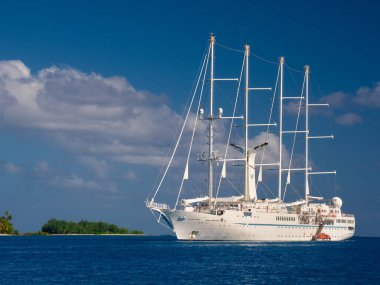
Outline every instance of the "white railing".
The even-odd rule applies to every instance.
[[[163,203],[159,203],[151,201],[146,201],[146,206],[149,208],[164,209],[170,209],[169,205]]]

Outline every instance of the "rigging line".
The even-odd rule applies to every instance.
[[[163,175],[157,188],[151,200],[153,202],[165,178],[169,168],[171,164],[177,149],[180,141],[187,122],[191,109],[191,107],[195,98],[198,88],[199,82],[201,78],[202,72],[199,75],[197,82],[189,108],[187,112],[186,117],[177,141],[171,157]],[[211,46],[209,49],[207,55],[204,59],[202,66],[201,71],[203,70],[207,59],[209,58]]]
[[[269,117],[268,122],[268,124],[272,121],[271,120],[271,117],[272,119],[274,105],[276,92],[277,92],[278,82],[280,71],[280,66],[279,64],[278,71],[276,81],[276,82],[272,99],[272,103]],[[269,132],[269,130],[270,126],[268,125],[266,133],[265,141],[266,143],[268,138]],[[264,151],[265,153],[265,149],[264,147]]]
[[[324,93],[321,88],[316,78],[313,74],[313,73],[310,72],[310,75],[312,76],[310,76],[316,85],[321,95],[324,94]]]
[[[277,197],[276,196],[271,190],[269,186],[267,186],[263,181],[262,184],[264,187],[265,189],[266,187],[266,191],[267,189],[269,193],[272,194],[273,197]]]
[[[216,42],[215,41],[215,45],[219,46],[228,50],[240,53],[244,53],[244,50],[241,50],[229,47]]]
[[[299,70],[294,68],[290,66],[285,62],[284,65],[289,69],[295,72],[301,73],[305,73],[301,70]]]
[[[193,128],[192,135],[190,143],[189,151],[188,151],[186,163],[186,167],[188,167],[189,160],[193,144],[194,138],[195,133],[198,121],[198,113],[196,113],[196,116]],[[199,110],[202,99],[203,92],[204,88],[205,79],[207,72],[208,67],[209,57],[207,57],[206,65],[204,73],[201,87],[200,94],[196,111],[198,112],[198,110]],[[181,184],[180,187],[176,201],[174,208],[174,210],[177,206],[181,192],[182,192],[184,181],[186,179],[182,178]]]
[[[277,65],[278,63],[278,61],[274,61],[261,57],[254,53],[251,53],[252,55],[260,60],[262,60],[264,62]],[[285,62],[284,61],[284,65],[288,68],[294,71],[294,72],[303,73],[303,71],[301,70],[299,70],[290,66]]]
[[[233,186],[233,184],[227,177],[226,180],[233,188],[238,194],[242,195],[242,194],[234,184]],[[218,198],[215,198],[215,202],[216,200]],[[214,206],[215,208],[215,203]]]
[[[287,70],[293,81],[294,85],[298,88],[299,88],[299,86],[295,77],[293,73],[291,72],[294,71],[292,68],[287,68]]]
[[[170,154],[172,150],[176,140],[174,139],[179,136],[178,135],[180,130],[181,122],[179,121],[177,125],[177,127],[169,147],[166,153],[165,158],[162,164],[158,175],[148,196],[149,197],[153,192],[156,187],[165,167],[167,164],[170,156],[168,155]],[[180,117],[183,118],[185,114],[185,109],[186,111],[190,98],[187,103],[186,102],[185,107]]]
[[[290,184],[290,186],[296,195],[301,199],[303,198],[299,193],[298,191],[294,186]]]
[[[246,55],[244,54],[242,66],[239,79],[238,84],[234,106],[232,117],[235,117],[238,99],[239,97],[241,81],[245,64]],[[232,118],[231,121],[230,126],[226,148],[224,156],[224,159],[226,159],[228,151],[228,147],[230,142],[231,135],[234,123],[234,118]],[[214,206],[215,208],[217,198],[219,193],[220,188],[222,179],[222,175],[220,175],[220,176],[216,193],[215,198]],[[222,163],[226,163],[225,161]]]
[[[169,155],[172,149],[175,142],[175,138],[179,132],[180,128],[180,122],[179,122],[171,143],[170,146],[167,151],[165,157],[165,159],[162,164],[158,175],[156,178],[152,188],[148,196],[147,195],[147,199],[150,197],[157,185],[159,180],[159,176],[160,178],[162,174],[164,169],[167,164],[169,157]],[[184,113],[181,115],[181,119],[183,117]]]
[[[275,99],[276,94],[277,90],[278,83],[280,71],[280,65],[278,65],[278,69],[276,81],[273,94],[271,108],[269,116],[268,123],[269,124],[270,123],[272,118],[274,105]],[[265,138],[265,143],[269,142],[268,141],[269,130],[270,126],[268,125],[267,128]],[[263,148],[263,150],[261,158],[261,164],[262,164],[264,160],[265,152],[266,148]],[[257,187],[259,182],[257,180],[256,185],[256,189]]]
[[[297,132],[298,128],[299,121],[301,110],[301,104],[303,99],[302,98],[304,91],[306,76],[306,72],[305,74],[300,97],[299,102],[297,118],[296,123],[296,127],[295,129]],[[294,151],[297,134],[296,131],[294,134],[292,148],[291,154],[289,162],[289,167],[287,168],[291,169],[291,166],[293,158]],[[291,184],[286,183],[283,198],[284,201],[285,199],[287,187],[287,186]],[[290,169],[288,172],[288,176],[290,176]],[[306,181],[305,183],[307,183]]]
[[[226,100],[227,102],[228,100],[228,104],[232,105],[233,102],[231,101],[229,97],[223,90],[223,88],[222,88],[216,83],[214,83],[214,85],[216,88],[223,96]]]
[[[152,188],[150,192],[147,197],[147,201],[151,195],[156,187],[159,180],[159,177],[161,177],[164,168],[167,163],[169,157],[169,153],[170,153],[175,142],[175,138],[176,138],[178,133],[179,133],[181,123],[179,122],[171,143],[165,156],[165,159],[161,166],[159,173],[156,178]],[[183,118],[188,105],[190,100],[190,96],[188,96],[188,99],[181,115],[181,118]],[[195,90],[194,89],[196,85],[197,79],[195,76],[192,86],[191,90],[197,91]],[[202,60],[199,65],[197,73],[198,75],[203,67]],[[204,58],[207,56],[208,48],[207,50],[208,45],[206,45],[204,53],[202,58]],[[192,94],[190,90],[189,95]]]
[[[317,183],[313,183],[313,188],[315,192],[316,190],[317,194],[318,195],[322,197],[324,196],[320,189],[320,187],[318,187]]]
[[[201,178],[203,179],[198,179],[198,184],[194,183],[194,181],[193,180],[189,180],[189,185],[190,183],[193,188],[193,192],[196,192],[198,194],[202,194],[203,192],[201,191],[202,187],[200,184],[200,182],[204,181],[207,179],[205,178],[206,179]]]
[[[259,56],[257,54],[253,53],[251,53],[252,55],[260,60],[262,60],[264,62],[277,65],[278,63],[279,62],[272,61]]]

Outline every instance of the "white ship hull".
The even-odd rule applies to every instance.
[[[298,222],[299,218],[297,214],[269,213],[252,213],[252,216],[245,216],[243,211],[228,210],[221,216],[207,213],[191,212],[180,210],[159,210],[166,218],[168,223],[172,228],[179,240],[218,240],[241,241],[310,241],[314,239],[319,227],[319,224],[302,224]],[[354,233],[354,225],[350,224],[340,224],[335,221],[333,225],[324,225],[322,232],[330,237],[330,241],[338,241],[350,238]],[[295,221],[277,221],[275,218],[279,216],[294,220]]]

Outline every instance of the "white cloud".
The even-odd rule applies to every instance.
[[[321,97],[319,101],[321,103],[328,103],[330,107],[334,108],[341,108],[346,106],[350,99],[349,97],[350,96],[345,93],[340,91],[329,94],[329,95]]]
[[[380,82],[377,82],[372,88],[366,87],[361,87],[357,90],[356,95],[354,99],[354,102],[358,103],[358,104],[373,108],[380,108]]]
[[[7,162],[3,165],[3,169],[4,168],[6,172],[14,174],[20,173],[23,170],[18,166],[16,165],[12,162]]]
[[[342,125],[353,125],[358,124],[362,122],[362,119],[360,115],[353,113],[348,113],[336,117],[335,120],[337,124]]]
[[[107,176],[109,167],[107,161],[100,159],[96,159],[95,157],[87,156],[83,156],[78,158],[79,162],[88,168],[95,173],[98,178],[104,178]]]
[[[308,102],[311,103],[328,103],[329,105],[328,107],[324,106],[316,107],[309,107],[309,115],[321,115],[327,117],[333,115],[329,108],[334,109],[344,109],[349,105],[352,100],[349,95],[343,92],[339,91],[322,97],[316,102]],[[284,104],[284,111],[288,114],[297,115],[299,111],[299,100],[295,101],[291,101]],[[305,111],[303,110],[305,109],[303,105],[301,105],[301,115],[304,115]],[[301,103],[304,104],[304,101]]]
[[[299,100],[298,102],[292,101],[290,101],[283,105],[283,109],[285,113],[295,115],[297,115],[299,111]],[[303,111],[303,109],[301,106],[301,111]]]
[[[41,187],[45,189],[57,190],[61,189],[69,191],[75,191],[80,190],[101,193],[112,193],[116,194],[120,193],[116,184],[111,181],[96,178],[104,178],[99,176],[93,179],[89,179],[81,176],[70,171],[59,169],[50,164],[46,161],[38,161],[31,170],[29,178],[32,179],[28,181],[35,184],[33,186]],[[98,169],[101,169],[102,161],[94,160],[91,158],[81,157],[77,160],[96,173],[96,171],[100,171],[100,175],[104,174]]]
[[[30,77],[30,70],[29,68],[25,66],[23,62],[19,60],[9,60],[5,61],[0,61],[0,77],[5,77],[9,79],[25,79]]]
[[[371,108],[380,108],[380,81],[373,85],[373,87],[361,87],[352,95],[349,94],[342,91],[338,91],[322,97],[318,101],[318,103],[328,103],[330,108],[334,111],[330,111],[329,108],[319,107],[309,109],[310,114],[318,114],[326,117],[335,116],[335,122],[340,125],[353,125],[361,123],[363,121],[362,116],[352,111],[359,105]],[[288,102],[284,107],[285,112],[289,114],[296,115],[298,112],[299,107],[298,102]],[[304,114],[304,108],[301,108],[302,114]]]
[[[380,81],[375,83],[372,87],[366,87],[368,86],[360,87],[352,96],[346,93],[341,91],[335,92],[326,96],[322,97],[319,101],[323,103],[329,103],[330,107],[335,109],[340,108],[347,108],[352,107],[353,103],[372,108],[380,108]]]
[[[44,138],[60,146],[79,158],[80,163],[91,169],[100,177],[104,177],[107,172],[107,160],[116,160],[121,162],[154,165],[160,164],[167,151],[165,146],[170,145],[174,133],[182,118],[165,104],[166,98],[142,91],[137,90],[123,77],[110,77],[106,78],[94,73],[84,73],[74,69],[53,67],[40,70],[37,75],[31,74],[29,69],[20,61],[0,61],[0,108],[2,124],[11,128],[26,129],[37,132]]]
[[[268,145],[265,148],[264,158],[263,163],[274,163],[279,161],[279,138],[276,134],[269,133],[266,139],[266,132],[261,132],[258,136],[254,137],[251,142],[251,147],[254,147],[268,141]],[[289,152],[283,143],[282,150],[282,166],[289,166],[290,156]],[[257,163],[261,162],[263,151],[257,151],[256,161]]]
[[[125,179],[129,181],[134,181],[138,180],[138,176],[137,173],[131,170],[128,170],[125,175]]]
[[[94,180],[90,180],[80,177],[76,175],[57,175],[52,177],[45,181],[47,185],[55,189],[76,190],[81,190],[93,192],[105,192],[118,193],[117,187],[111,183],[100,183]]]
[[[39,174],[45,174],[49,172],[49,165],[47,161],[40,161],[38,162],[37,162],[34,168],[34,171]]]

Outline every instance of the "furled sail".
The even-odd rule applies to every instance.
[[[189,178],[188,168],[188,164],[187,162],[186,166],[183,178],[184,180],[188,180]]]

